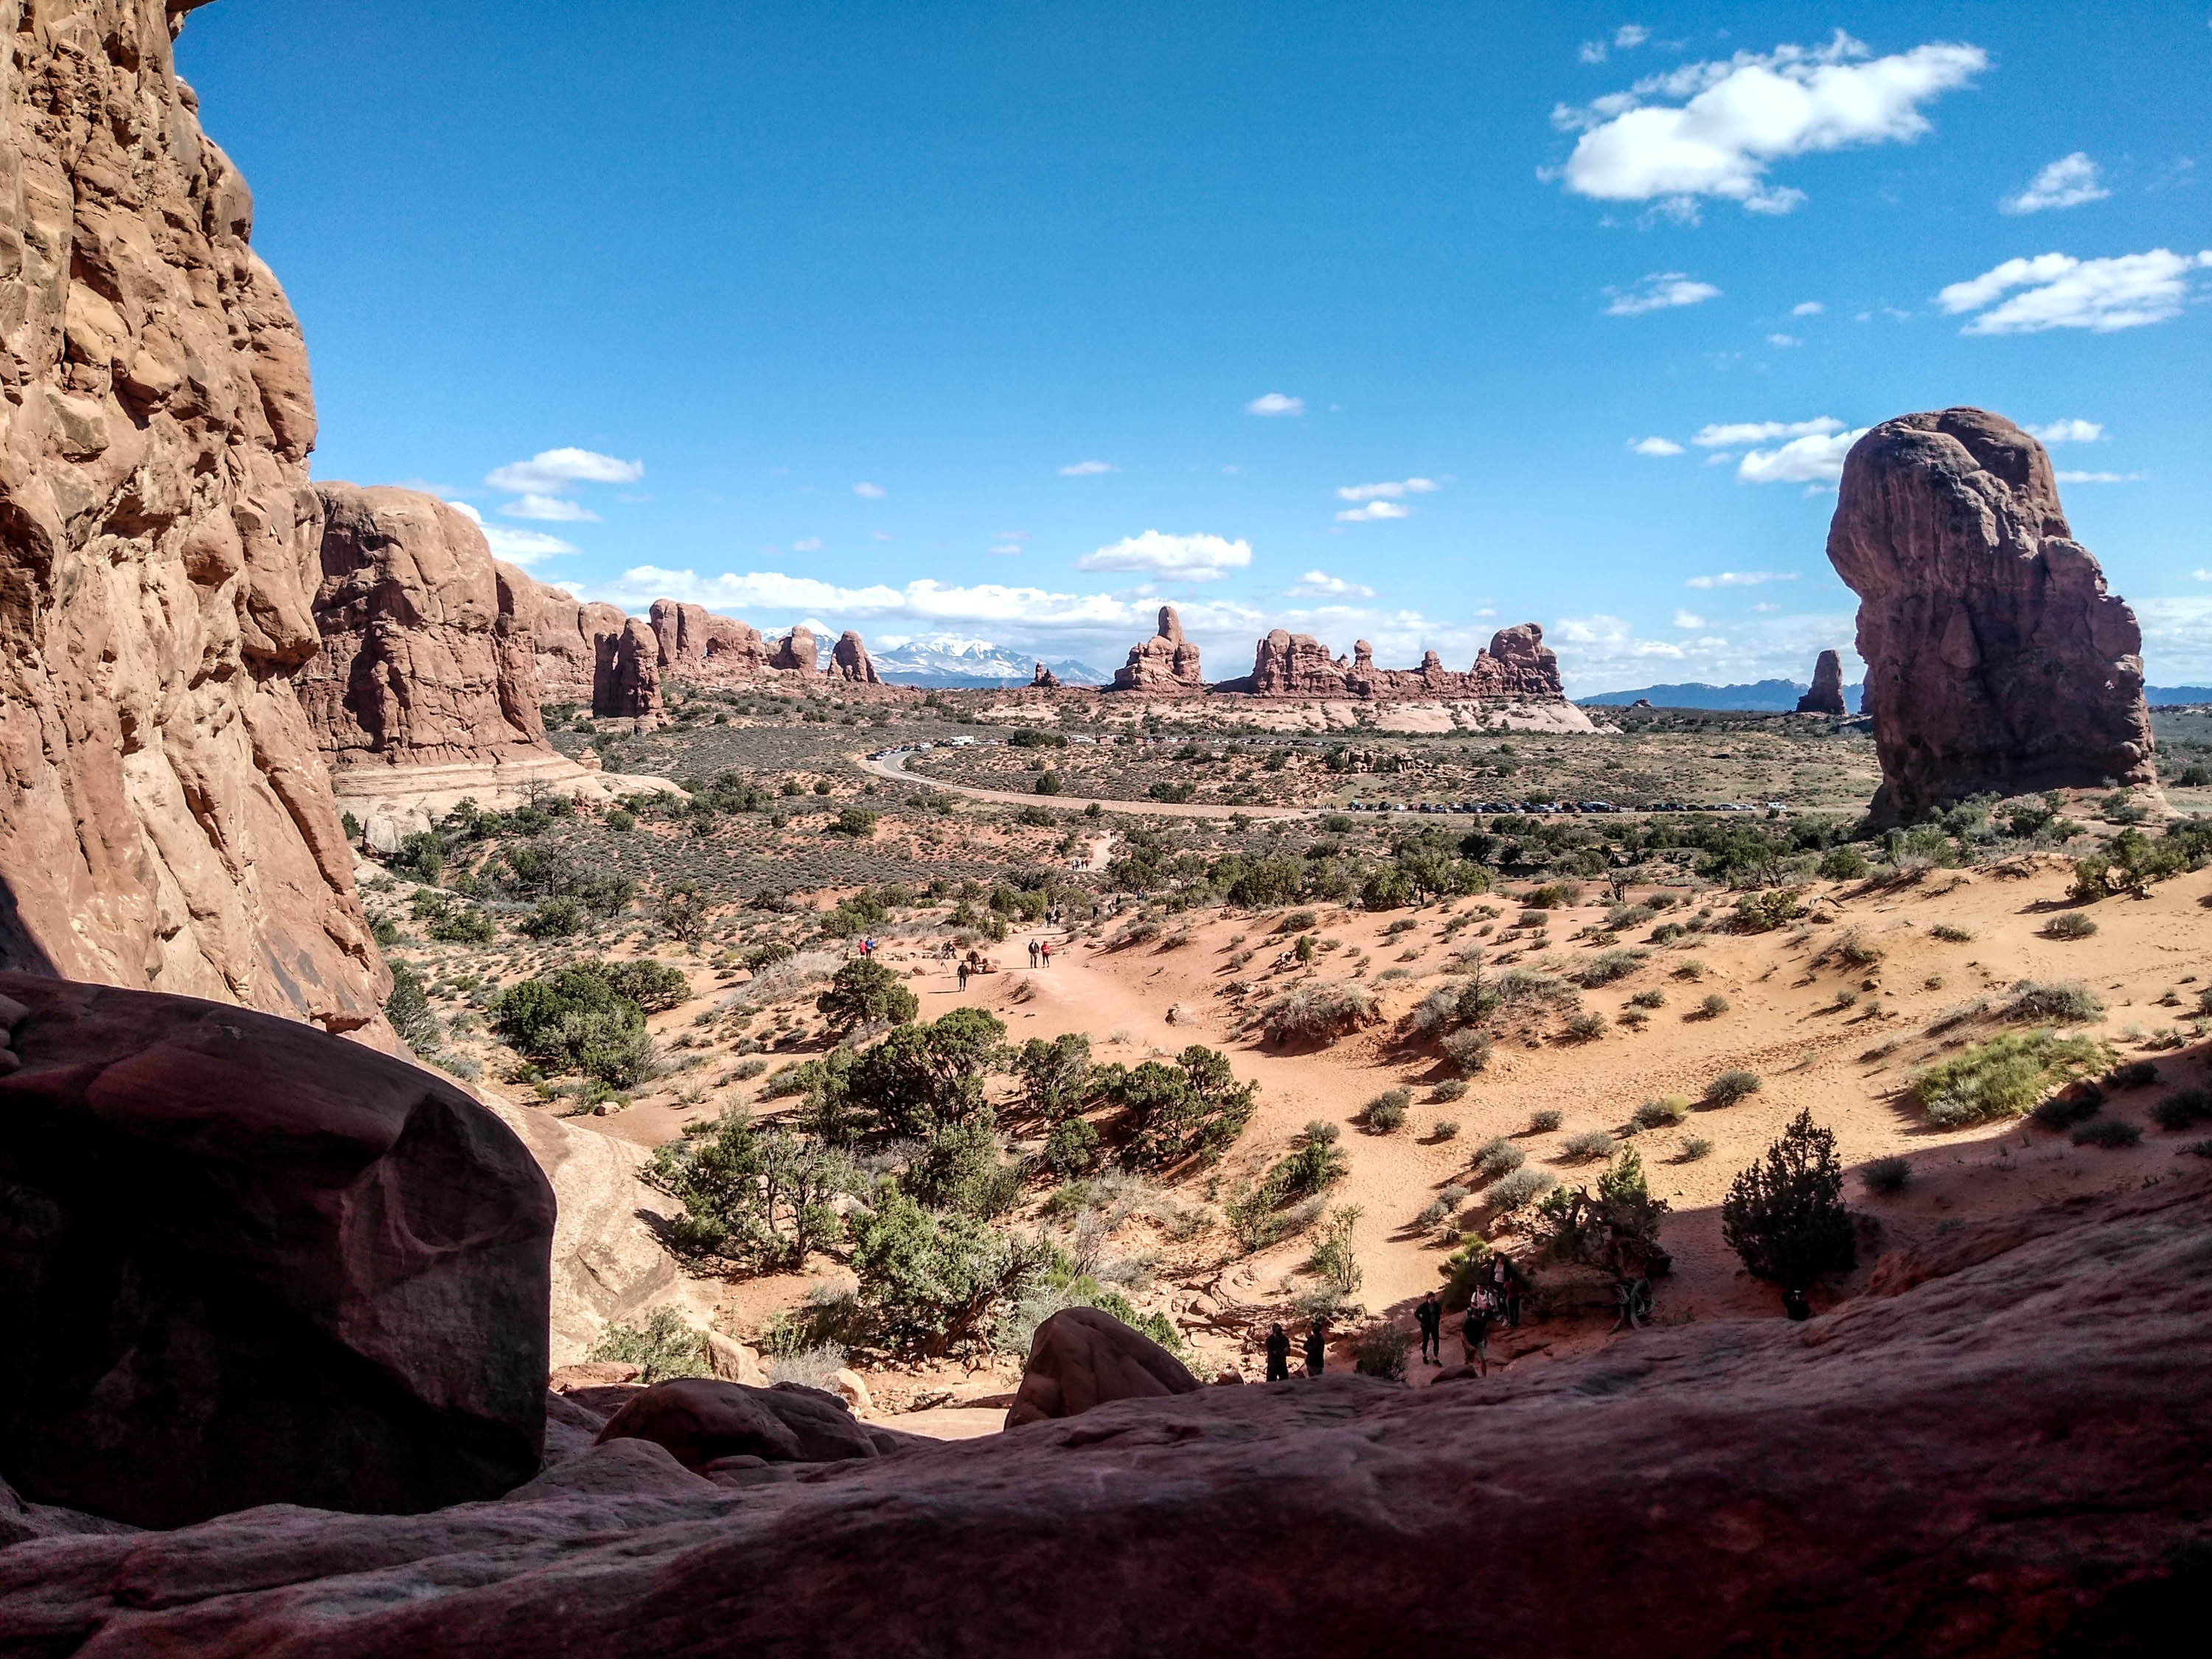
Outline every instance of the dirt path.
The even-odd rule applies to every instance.
[[[1062,809],[1082,809],[1094,805],[1105,811],[1139,815],[1206,818],[1235,817],[1287,819],[1316,817],[1321,809],[1252,805],[1245,806],[1122,800],[1064,795],[1046,797],[964,785],[922,777],[905,770],[905,759],[911,750],[895,750],[883,761],[862,753],[849,757],[864,772],[908,786],[921,787],[982,801],[1014,805],[1043,805]]]

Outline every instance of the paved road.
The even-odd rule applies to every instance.
[[[1259,805],[1238,806],[1209,804],[1123,800],[1065,795],[1044,796],[957,784],[914,775],[904,769],[905,751],[895,751],[891,759],[878,761],[865,754],[850,757],[861,769],[879,777],[992,803],[1018,805],[1042,805],[1058,810],[1079,810],[1094,804],[1105,811],[1138,815],[1225,819],[1240,814],[1249,818],[1308,818],[1337,808],[1297,808]]]

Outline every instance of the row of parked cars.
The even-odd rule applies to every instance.
[[[1534,815],[1573,813],[1601,814],[1627,811],[1671,812],[1717,812],[1759,811],[1762,804],[1739,802],[1697,803],[1661,802],[1641,807],[1623,806],[1602,801],[1563,802],[1494,802],[1415,803],[1353,800],[1348,804],[1349,810],[1381,812],[1409,811],[1425,813],[1514,814]],[[1782,811],[1783,802],[1764,802],[1765,809]]]

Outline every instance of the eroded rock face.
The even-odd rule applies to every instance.
[[[0,1024],[9,1027],[0,1099],[0,1311],[18,1384],[0,1392],[0,1474],[25,1497],[147,1526],[175,1526],[258,1504],[286,1503],[360,1511],[412,1511],[496,1496],[536,1473],[544,1435],[548,1257],[555,1217],[552,1192],[524,1146],[486,1110],[425,1071],[290,1022],[208,1001],[0,974]]]
[[[749,683],[768,673],[769,651],[758,630],[744,622],[714,614],[700,605],[658,599],[650,607],[650,623],[659,645],[659,665],[665,672],[677,678]]]
[[[300,678],[300,697],[322,750],[334,766],[488,763],[553,754],[540,719],[536,636],[537,609],[526,575],[495,562],[480,527],[442,501],[410,490],[325,483],[315,489],[323,510],[319,580],[313,599],[322,647]]]
[[[602,603],[581,603],[561,590],[532,581],[526,593],[534,608],[534,634],[537,663],[543,695],[549,700],[591,704],[596,680],[599,639],[621,635],[626,618],[619,607]]]
[[[1277,629],[1262,638],[1256,647],[1254,669],[1247,688],[1255,695],[1341,696],[1346,694],[1346,666],[1341,659],[1332,659],[1326,647],[1310,636]]]
[[[625,619],[619,633],[598,635],[592,702],[594,717],[641,719],[657,716],[661,710],[658,641],[647,622],[633,617]]]
[[[1042,690],[1058,690],[1061,688],[1061,683],[1057,676],[1041,661],[1036,661],[1034,665],[1032,688]]]
[[[1797,702],[1796,713],[1840,716],[1849,714],[1844,702],[1841,659],[1838,651],[1828,649],[1819,653],[1810,688]]]
[[[1022,1382],[1004,1425],[1008,1431],[1031,1423],[1078,1415],[1115,1400],[1155,1398],[1192,1392],[1202,1386],[1188,1369],[1164,1347],[1109,1314],[1087,1307],[1070,1307],[1050,1316],[1035,1332]]]
[[[884,1433],[882,1446],[836,1395],[790,1383],[760,1389],[710,1378],[684,1378],[656,1384],[636,1394],[611,1415],[598,1437],[602,1445],[627,1437],[645,1439],[663,1446],[686,1468],[697,1471],[726,1456],[750,1456],[767,1462],[819,1462],[873,1457],[897,1444],[895,1437]]]
[[[1194,693],[1205,690],[1199,647],[1186,639],[1174,606],[1162,605],[1158,613],[1156,635],[1132,647],[1126,665],[1115,671],[1111,689],[1123,691]]]
[[[1259,641],[1252,675],[1214,686],[1214,690],[1267,696],[1465,699],[1558,702],[1565,700],[1554,653],[1542,645],[1541,627],[1533,623],[1498,631],[1466,673],[1447,669],[1435,650],[1426,651],[1418,668],[1389,671],[1376,666],[1370,643],[1358,640],[1351,660],[1330,657],[1326,647],[1310,636],[1275,629]]]
[[[592,1459],[544,1498],[402,1518],[265,1512],[164,1537],[52,1539],[0,1550],[0,1626],[24,1651],[252,1654],[256,1659],[492,1659],[542,1653],[556,1623],[565,1659],[622,1659],[686,1651],[876,1655],[940,1650],[949,1631],[974,1655],[1352,1654],[1463,1647],[1474,1606],[1485,1654],[1519,1659],[1570,1652],[1979,1655],[2136,1651],[2143,1633],[2193,1618],[2212,1515],[2212,1431],[2200,1405],[2212,1347],[2212,1180],[2200,1173],[2062,1211],[2043,1229],[1970,1225],[1905,1257],[1870,1292],[1809,1323],[1708,1320],[1642,1330],[1590,1355],[1419,1390],[1350,1375],[1118,1401],[1009,1434],[807,1468],[799,1478],[726,1492],[683,1485],[659,1459]]]
[[[1496,631],[1485,652],[1479,653],[1469,673],[1480,696],[1511,697],[1538,701],[1562,701],[1565,696],[1555,653],[1543,644],[1543,631],[1538,623],[1531,622]]]
[[[817,642],[810,629],[797,626],[774,647],[768,663],[771,669],[811,674],[817,672],[818,665]]]
[[[199,131],[193,98],[173,75],[170,33],[188,6],[67,0],[6,9],[11,46],[0,75],[0,376],[9,392],[0,409],[0,964],[218,998],[346,1030],[383,1027],[378,1010],[390,984],[352,888],[350,856],[294,681],[320,646],[309,602],[321,514],[306,472],[316,424],[304,345],[281,287],[249,245],[252,198],[228,159]]]
[[[852,684],[878,684],[882,683],[876,669],[866,649],[862,636],[855,630],[845,630],[840,636],[832,651],[830,678]]]
[[[1949,801],[1987,789],[2009,794],[2058,787],[2152,782],[2153,742],[2142,692],[2140,629],[2128,605],[2108,593],[2096,558],[2072,538],[2044,447],[2004,418],[1974,408],[1901,416],[1869,430],[1848,455],[1826,548],[1832,565],[1861,598],[1856,645],[1868,666],[1863,708],[1871,718],[1884,780],[1870,810],[1878,823],[1911,821]]]

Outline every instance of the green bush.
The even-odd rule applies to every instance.
[[[2097,1115],[2104,1103],[2104,1091],[2096,1083],[2083,1078],[2038,1103],[2027,1115],[2030,1121],[2038,1127],[2054,1133],[2061,1133]]]
[[[618,833],[625,833],[634,830],[637,821],[635,815],[626,809],[617,808],[607,814],[605,821],[605,828]]]
[[[1403,1088],[1394,1088],[1380,1095],[1365,1108],[1364,1116],[1366,1126],[1372,1133],[1384,1135],[1394,1133],[1405,1124],[1411,1102],[1410,1092]]]
[[[971,1117],[939,1127],[911,1162],[901,1182],[902,1186],[928,1207],[988,1219],[1001,1216],[1018,1201],[1021,1185],[1019,1164],[1002,1162],[994,1113],[987,1106]]]
[[[1379,1018],[1376,999],[1368,988],[1353,983],[1307,980],[1271,999],[1258,1012],[1259,1024],[1267,1037],[1279,1043],[1289,1041],[1332,1042],[1339,1036],[1372,1024]]]
[[[1026,1041],[1014,1056],[1013,1066],[1023,1085],[1024,1102],[1030,1109],[1050,1119],[1076,1109],[1086,1095],[1091,1073],[1090,1039],[1084,1033],[1067,1033],[1053,1039],[1031,1038]]]
[[[370,917],[369,927],[372,939],[380,947],[388,950],[400,943],[401,935],[398,927],[387,916],[379,915]]]
[[[1056,1121],[1048,1135],[1042,1154],[1045,1164],[1060,1180],[1073,1179],[1090,1171],[1097,1164],[1102,1139],[1095,1127],[1081,1116],[1071,1115]]]
[[[479,907],[463,904],[450,907],[430,921],[426,930],[430,939],[441,942],[470,944],[486,944],[494,938],[495,930],[491,916]]]
[[[889,1340],[930,1353],[943,1353],[957,1343],[980,1343],[1002,1307],[1016,1300],[1042,1266],[1035,1248],[996,1234],[986,1224],[969,1216],[933,1214],[894,1186],[879,1190],[873,1208],[852,1218],[853,1264],[862,1304],[874,1310]]]
[[[874,836],[878,821],[878,813],[857,806],[841,809],[836,819],[829,827],[831,832],[859,840],[870,839]]]
[[[1524,1150],[1505,1137],[1498,1136],[1487,1141],[1476,1150],[1472,1160],[1472,1168],[1485,1180],[1495,1180],[1520,1168],[1525,1164],[1527,1156]]]
[[[1705,1137],[1692,1136],[1685,1138],[1680,1146],[1677,1155],[1678,1161],[1685,1163],[1697,1162],[1710,1155],[1713,1149],[1711,1141]]]
[[[2153,1085],[2160,1080],[2159,1068],[2154,1062],[2146,1060],[2137,1060],[2119,1064],[2108,1070],[2100,1080],[2103,1087],[2109,1091],[2121,1091]]]
[[[1490,1278],[1491,1246],[1479,1238],[1469,1238],[1453,1251],[1437,1268],[1445,1283],[1439,1298],[1448,1312],[1459,1312],[1467,1307],[1478,1284]]]
[[[1610,1158],[1616,1146],[1613,1137],[1606,1131],[1593,1129],[1568,1136],[1562,1145],[1562,1156],[1578,1161],[1589,1161]]]
[[[2053,917],[2042,930],[2045,937],[2061,940],[2076,940],[2090,937],[2097,932],[2097,924],[2093,919],[2078,912],[2065,912]]]
[[[1861,1170],[1862,1182],[1869,1192],[1885,1196],[1893,1195],[1904,1190],[1912,1177],[1912,1170],[1908,1159],[1899,1156],[1887,1156],[1869,1161]]]
[[[1704,1018],[1711,1019],[1729,1012],[1732,1005],[1728,998],[1719,994],[1711,994],[1704,998],[1699,1006],[1699,1012]]]
[[[1578,1042],[1596,1040],[1601,1036],[1608,1024],[1605,1015],[1596,1010],[1587,1010],[1571,1016],[1562,1029],[1562,1039]]]
[[[1040,795],[1054,796],[1062,793],[1062,781],[1058,772],[1054,770],[1048,770],[1037,778],[1033,787],[1035,793]]]
[[[1728,1108],[1735,1105],[1762,1090],[1763,1081],[1757,1073],[1747,1070],[1736,1069],[1722,1073],[1708,1085],[1703,1097],[1704,1103],[1711,1108]]]
[[[1465,1077],[1483,1071],[1487,1065],[1492,1050],[1492,1040],[1485,1033],[1472,1029],[1452,1031],[1444,1038],[1443,1047],[1446,1057]]]
[[[1557,1109],[1541,1109],[1531,1114],[1529,1130],[1530,1133],[1547,1133],[1557,1131],[1563,1124],[1564,1114]]]
[[[1389,1321],[1379,1321],[1365,1326],[1353,1340],[1354,1369],[1358,1374],[1394,1380],[1403,1380],[1412,1340],[1408,1334]]]
[[[2001,1011],[2002,1018],[2017,1022],[2041,1024],[2078,1024],[2101,1018],[2105,1011],[2100,1000],[2084,986],[2077,982],[2057,983],[2022,981],[2016,983]]]
[[[490,1004],[495,1026],[503,1038],[526,1056],[588,1074],[614,1089],[630,1088],[652,1075],[654,1064],[641,1007],[616,993],[596,965],[580,964],[562,969],[548,978],[521,981],[500,994]]]
[[[664,1307],[650,1315],[641,1328],[610,1322],[587,1355],[590,1361],[631,1364],[641,1367],[640,1381],[647,1385],[672,1378],[712,1376],[704,1335],[686,1325],[676,1310]]]
[[[1441,1118],[1435,1121],[1432,1126],[1432,1139],[1439,1142],[1457,1139],[1461,1127],[1456,1120]]]
[[[2094,1117],[2075,1127],[2069,1136],[2073,1145],[2116,1149],[2136,1146],[2142,1140],[2142,1129],[2135,1124],[2113,1118]]]
[[[394,870],[424,882],[435,883],[446,866],[447,854],[443,840],[433,831],[416,831],[404,837],[397,851],[391,856],[390,864]]]
[[[1438,1103],[1455,1102],[1464,1097],[1468,1091],[1468,1085],[1462,1079],[1450,1077],[1437,1083],[1431,1089],[1431,1100]]]
[[[2180,1090],[2155,1103],[2149,1112],[2152,1119],[2160,1128],[2172,1132],[2182,1131],[2201,1122],[2212,1121],[2212,1091],[2200,1086]]]
[[[1850,881],[1861,879],[1867,874],[1869,867],[1867,860],[1852,847],[1845,846],[1832,848],[1823,856],[1818,867],[1818,872],[1823,878],[1833,881]]]
[[[647,1013],[668,1011],[688,1000],[690,994],[688,978],[679,969],[647,958],[598,963],[597,969],[616,994],[636,1004]]]
[[[392,965],[393,988],[385,1004],[385,1014],[397,1034],[410,1048],[426,1054],[437,1048],[443,1033],[430,1008],[421,977],[404,963]]]
[[[732,1107],[711,1121],[687,1125],[683,1137],[657,1148],[647,1167],[647,1179],[684,1205],[685,1213],[670,1227],[673,1242],[680,1253],[796,1270],[803,1267],[809,1255],[841,1238],[844,1228],[833,1200],[858,1187],[859,1175],[844,1155],[818,1140],[793,1133],[781,1123],[759,1130],[744,1109]]]
[[[816,1009],[823,1015],[830,1029],[842,1036],[862,1026],[904,1025],[913,1021],[919,1011],[919,999],[887,965],[868,956],[848,961],[836,970],[828,988],[816,999]]]
[[[1761,1161],[1738,1174],[1722,1206],[1722,1235],[1753,1277],[1778,1286],[1791,1318],[1807,1318],[1806,1292],[1824,1276],[1850,1272],[1857,1263],[1853,1222],[1842,1200],[1843,1174],[1832,1132],[1814,1126],[1808,1111],[1802,1111]]]
[[[1666,999],[1664,991],[1656,987],[1638,992],[1630,998],[1631,1004],[1640,1008],[1655,1010],[1665,1006]]]
[[[1632,1115],[1632,1121],[1639,1129],[1660,1129],[1677,1126],[1685,1120],[1692,1104],[1686,1097],[1667,1097],[1644,1102]]]
[[[1171,1066],[1149,1060],[1131,1069],[1112,1062],[1092,1073],[1096,1098],[1119,1109],[1127,1137],[1122,1153],[1125,1161],[1138,1169],[1163,1169],[1194,1157],[1208,1164],[1219,1158],[1241,1132],[1255,1109],[1256,1085],[1236,1083],[1227,1058],[1201,1045],[1190,1045]]]
[[[1333,1145],[1334,1139],[1310,1133],[1291,1153],[1276,1162],[1252,1190],[1231,1199],[1224,1209],[1233,1233],[1246,1253],[1267,1247],[1285,1235],[1293,1224],[1281,1214],[1282,1206],[1316,1194],[1346,1173],[1346,1156]]]
[[[2033,1108],[2054,1085],[2095,1069],[2106,1057],[2102,1046],[2085,1037],[2061,1039],[2047,1030],[2003,1033],[1987,1042],[1969,1047],[1913,1076],[1909,1092],[1937,1127],[1948,1128],[2019,1115]]]
[[[1625,1150],[1599,1178],[1595,1193],[1582,1188],[1557,1187],[1545,1196],[1539,1206],[1547,1254],[1556,1259],[1597,1268],[1623,1280],[1646,1277],[1665,1267],[1667,1258],[1658,1243],[1658,1229],[1670,1206],[1650,1194],[1639,1157],[1632,1147]]]
[[[1543,1170],[1525,1167],[1516,1169],[1494,1182],[1485,1194],[1485,1202],[1501,1213],[1515,1212],[1557,1187],[1557,1178]]]
[[[580,929],[584,915],[583,907],[575,898],[565,896],[553,896],[541,900],[519,925],[521,931],[534,939],[572,935]]]

